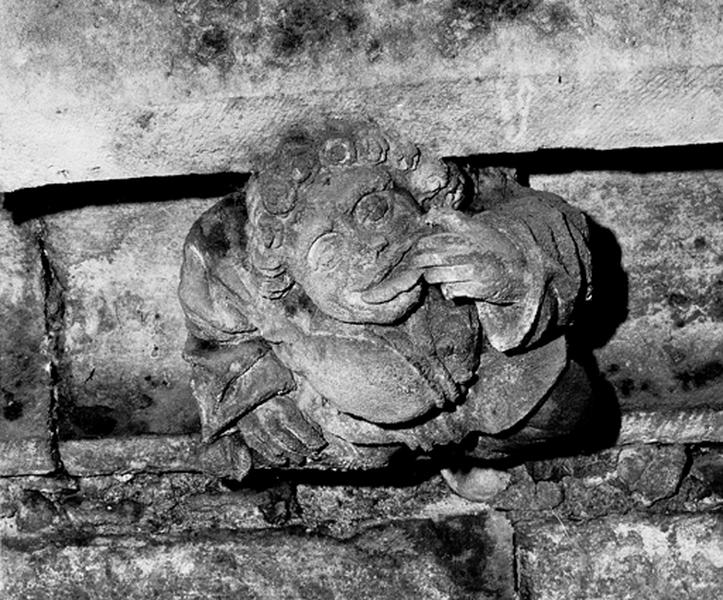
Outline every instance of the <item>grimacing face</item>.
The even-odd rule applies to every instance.
[[[353,323],[390,323],[402,317],[419,299],[422,290],[420,282],[416,279],[389,289],[381,285],[392,273],[404,268],[403,260],[426,230],[420,208],[406,190],[396,189],[388,170],[379,166],[360,166],[333,170],[318,180],[307,193],[307,201],[292,229],[289,264],[292,274],[320,310],[341,321]],[[364,293],[374,289],[383,290],[372,303],[363,300]]]

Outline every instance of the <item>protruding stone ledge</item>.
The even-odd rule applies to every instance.
[[[60,455],[68,474],[76,476],[86,476],[147,472],[203,471],[199,453],[202,447],[199,436],[141,436],[61,441],[60,446]],[[723,442],[723,411],[714,409],[660,413],[639,411],[623,415],[618,444],[649,443],[686,444]],[[320,468],[312,463],[309,468]]]
[[[61,441],[59,446],[61,459],[65,468],[71,476],[85,476],[148,472],[202,471],[199,453],[201,446],[199,437],[190,435],[178,435],[174,436],[140,436]]]
[[[618,440],[618,444],[651,443],[669,443],[684,444],[707,443],[723,443],[723,409],[701,408],[694,410],[676,412],[672,411],[635,411],[623,415],[622,427]]]
[[[197,536],[193,541],[168,539],[162,537],[97,539],[84,545],[52,546],[32,548],[32,544],[6,541],[0,571],[0,587],[6,599],[55,598],[61,590],[70,597],[143,599],[202,598],[377,598],[381,599],[470,598],[510,600],[514,597],[512,529],[503,516],[493,514],[459,517],[438,522],[415,520],[377,526],[346,541],[295,531],[234,532]]]

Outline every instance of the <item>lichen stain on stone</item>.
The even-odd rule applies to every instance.
[[[0,429],[0,438],[6,430],[14,435],[23,434],[27,427],[33,427],[26,417],[34,412],[37,401],[33,400],[38,386],[43,379],[43,375],[39,350],[43,346],[40,331],[42,315],[39,311],[38,300],[31,289],[26,289],[17,305],[5,307],[1,306],[3,301],[7,302],[7,297],[0,296],[0,314],[4,327],[4,334],[0,340],[0,406],[2,406],[2,420],[12,423],[7,429]],[[29,266],[27,272],[32,272]],[[28,278],[27,287],[31,278]]]
[[[337,0],[287,0],[280,7],[278,15],[269,32],[272,52],[279,57],[289,57],[311,50],[318,50],[334,43],[348,45],[364,21],[364,16],[356,0],[349,2]]]
[[[151,127],[155,114],[153,111],[144,111],[136,117],[135,122],[142,130],[147,130]]]
[[[42,493],[36,490],[26,490],[24,493],[20,503],[20,511],[16,521],[19,530],[26,532],[35,532],[45,528],[51,525],[55,519],[58,511],[52,501]]]
[[[207,65],[215,61],[225,70],[228,70],[235,61],[235,57],[231,49],[231,40],[230,35],[225,29],[218,25],[212,25],[201,34],[196,46],[195,53],[196,59],[202,64]]]
[[[104,437],[113,434],[116,428],[117,422],[113,415],[115,411],[111,407],[100,405],[92,406],[75,406],[70,409],[69,414],[69,424],[83,435],[93,437]],[[62,432],[60,437],[66,437]],[[67,437],[75,437],[73,434]]]
[[[3,406],[2,413],[4,418],[9,421],[14,421],[20,418],[23,413],[23,403],[15,397],[15,394],[5,389],[0,388],[0,392],[2,392],[3,402]]]
[[[675,378],[680,382],[681,386],[684,391],[689,391],[716,384],[723,381],[723,363],[719,360],[711,360],[704,363],[676,373]]]
[[[258,38],[257,25],[260,10],[258,0],[239,1],[235,0],[218,0],[202,2],[195,0],[175,0],[174,5],[174,12],[180,23],[188,54],[196,62],[204,66],[215,66],[225,75],[237,61],[235,46],[248,46],[250,41]],[[251,42],[252,48],[256,44]]]
[[[430,547],[440,565],[450,573],[450,579],[467,592],[476,592],[495,591],[488,586],[486,572],[489,568],[488,559],[494,555],[495,542],[486,529],[487,518],[483,515],[469,515],[453,519],[429,524],[435,534],[428,537],[421,546]]]
[[[677,289],[664,295],[665,301],[669,309],[673,325],[677,328],[681,328],[691,323],[711,321],[716,322],[723,321],[723,278],[712,281],[708,286],[704,280],[695,286],[681,286]],[[666,274],[661,273],[658,281],[654,281],[655,289],[661,290],[672,287]]]
[[[577,18],[569,6],[561,2],[554,2],[554,3],[542,5],[539,17],[532,21],[537,30],[547,35],[553,35],[558,32],[568,30],[578,22]]]
[[[451,0],[449,4],[442,12],[442,17],[437,35],[438,43],[438,49],[442,56],[448,58],[455,58],[462,48],[470,42],[481,35],[487,35],[496,23],[515,21],[535,9],[541,0]]]
[[[437,36],[439,52],[445,57],[454,59],[463,47],[491,33],[498,25],[506,23],[523,23],[532,27],[541,36],[553,36],[563,31],[569,31],[580,26],[578,16],[563,2],[542,2],[542,0],[450,0],[449,5],[443,10]]]
[[[540,0],[452,0],[448,9],[451,17],[467,20],[476,28],[488,30],[493,23],[513,20],[531,11],[539,4]]]

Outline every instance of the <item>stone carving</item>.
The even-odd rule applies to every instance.
[[[452,452],[456,455],[488,459],[508,457],[525,448],[568,435],[584,416],[592,393],[583,369],[569,358],[565,334],[580,304],[590,297],[590,258],[585,217],[557,196],[523,187],[498,169],[481,169],[437,158],[370,125],[333,124],[314,131],[292,131],[241,193],[218,203],[195,223],[186,240],[180,295],[189,330],[185,356],[192,366],[192,385],[200,410],[207,465],[218,473],[242,478],[252,465],[351,469],[384,467],[396,453]]]

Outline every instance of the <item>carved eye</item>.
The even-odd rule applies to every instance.
[[[341,235],[333,232],[329,232],[322,235],[314,241],[309,250],[308,255],[308,261],[311,267],[316,270],[330,270],[337,266],[342,257],[343,247],[343,239]]]
[[[390,204],[385,194],[376,192],[367,195],[361,198],[353,209],[353,214],[356,222],[365,227],[377,227],[383,222],[390,212]]]

